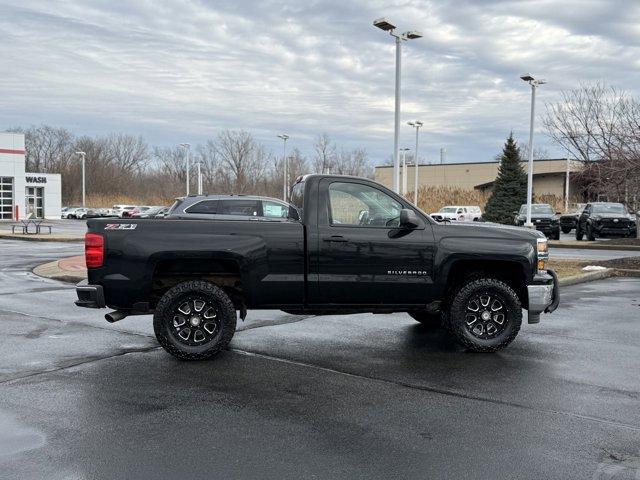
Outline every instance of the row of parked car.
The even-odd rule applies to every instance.
[[[161,218],[165,216],[169,208],[164,206],[144,206],[122,205],[114,205],[113,208],[89,208],[72,206],[63,208],[61,212],[61,218],[72,219],[105,218]]]
[[[556,212],[549,204],[531,204],[531,220],[537,230],[542,231],[548,238],[558,240],[560,236],[560,231],[567,234],[575,229],[576,240],[581,240],[585,237],[592,241],[598,238],[623,237],[635,237],[637,233],[637,214],[629,212],[623,204],[611,202],[578,203],[570,212],[563,214]],[[526,221],[527,205],[522,205],[514,220],[514,224],[520,226],[524,225]]]

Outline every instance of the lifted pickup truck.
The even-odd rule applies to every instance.
[[[290,218],[263,220],[191,220],[183,219],[89,220],[85,244],[88,280],[78,285],[76,306],[116,309],[105,318],[113,323],[129,315],[153,313],[154,332],[163,349],[181,359],[208,359],[227,346],[236,330],[237,311],[243,320],[248,309],[278,309],[293,313],[318,314],[368,312],[378,313],[405,312],[429,327],[445,326],[457,340],[472,351],[491,352],[507,346],[519,333],[524,309],[528,310],[528,323],[539,323],[540,313],[555,311],[559,301],[557,276],[546,268],[547,242],[542,233],[528,229],[479,223],[439,224],[402,197],[371,180],[347,176],[309,175],[299,178],[292,189],[291,200],[297,211]]]

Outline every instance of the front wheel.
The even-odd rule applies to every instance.
[[[447,327],[455,337],[462,345],[475,352],[495,352],[508,346],[516,337],[521,326],[522,318],[522,308],[520,300],[514,290],[502,281],[490,278],[483,278],[469,281],[461,286],[455,293],[445,316]]]
[[[562,227],[562,233],[567,234],[569,234],[571,232],[571,228],[569,227]]]
[[[215,285],[205,281],[189,281],[178,284],[166,292],[157,304],[154,315],[153,324],[156,337],[161,346],[169,353],[182,360],[198,360],[211,358],[227,347],[235,332],[236,324],[236,312],[233,303],[224,291]]]
[[[591,225],[587,225],[586,230],[586,232],[587,240],[591,241],[595,241],[596,238]]]
[[[584,234],[578,225],[576,228],[576,239],[577,241],[581,241],[583,238]]]

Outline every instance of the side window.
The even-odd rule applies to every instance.
[[[289,207],[280,203],[271,201],[263,201],[263,216],[273,218],[287,218],[289,211]]]
[[[258,216],[259,212],[259,201],[255,200],[239,200],[221,200],[220,202],[218,214],[227,215],[252,216]]]
[[[335,225],[344,225],[370,227],[374,226],[391,227],[399,227],[399,218],[402,205],[391,197],[376,188],[358,183],[334,182],[329,186],[329,202],[330,224]]]
[[[199,214],[216,214],[219,201],[217,200],[205,200],[207,201],[202,201],[188,207],[185,211],[186,213]],[[178,200],[177,205],[172,206],[172,210],[176,208],[179,205]]]

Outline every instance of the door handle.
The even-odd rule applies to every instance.
[[[348,239],[344,237],[341,235],[331,235],[333,236],[325,237],[324,236],[323,241],[332,242],[348,242]]]

